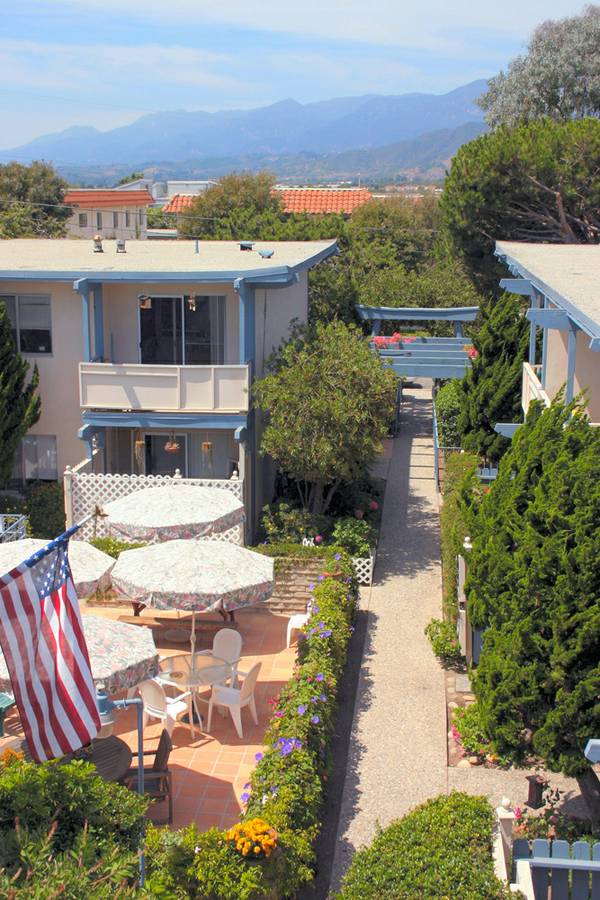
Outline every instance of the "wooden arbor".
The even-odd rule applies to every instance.
[[[479,307],[435,308],[412,308],[372,307],[357,305],[358,316],[363,320],[371,323],[374,346],[383,321],[443,321],[452,322],[454,326],[454,337],[441,338],[431,337],[419,337],[401,340],[395,344],[380,347],[380,353],[383,358],[388,360],[395,372],[402,377],[428,377],[436,379],[462,378],[471,366],[472,342],[463,336],[463,323],[474,321],[478,313]]]

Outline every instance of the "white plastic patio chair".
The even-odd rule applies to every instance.
[[[230,628],[222,628],[215,634],[211,650],[198,651],[195,656],[212,656],[225,661],[231,665],[231,687],[236,687],[238,678],[238,665],[241,657],[242,641],[242,637],[238,631]],[[217,683],[226,684],[229,679]]]
[[[144,727],[150,718],[158,719],[164,723],[170,738],[178,717],[187,713],[189,718],[189,724],[192,736],[195,737],[195,732],[193,712],[195,707],[192,692],[187,691],[174,697],[167,696],[163,686],[158,679],[150,679],[139,684],[138,689],[142,699],[144,715]],[[199,720],[201,721],[200,715],[196,709]]]
[[[306,609],[306,613],[300,614],[295,614],[290,617],[287,626],[286,647],[289,648],[290,646],[293,632],[297,630],[302,630],[310,618],[313,609],[313,605],[311,601],[308,601]]]
[[[243,738],[243,731],[241,717],[241,709],[248,706],[255,725],[258,721],[254,696],[254,692],[257,679],[261,666],[261,662],[254,664],[245,677],[240,689],[221,685],[214,685],[212,691],[209,703],[208,718],[206,731],[210,733],[213,705],[228,708],[239,738]]]

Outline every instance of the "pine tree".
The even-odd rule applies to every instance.
[[[586,740],[596,732],[600,709],[600,529],[600,430],[591,427],[577,402],[565,408],[561,397],[545,412],[535,403],[502,461],[499,476],[472,519],[473,544],[466,587],[471,621],[485,630],[483,651],[473,682],[485,730],[500,753],[518,761],[533,750],[543,757],[549,767],[575,776],[587,770],[583,752]]]
[[[472,367],[462,382],[463,402],[458,424],[463,449],[494,460],[499,459],[509,446],[508,440],[494,431],[495,424],[499,422],[515,422],[521,419],[521,396],[522,364],[527,358],[529,329],[518,301],[511,294],[505,294],[491,307],[483,308],[483,325],[473,341],[478,355],[472,362]]]
[[[28,378],[30,367],[17,350],[11,329],[11,325],[4,305],[0,303],[0,486],[5,487],[11,476],[15,455],[21,439],[38,420],[41,412],[41,404],[37,389],[40,381],[36,365]]]

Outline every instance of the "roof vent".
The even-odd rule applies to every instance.
[[[94,243],[93,249],[95,253],[103,253],[102,238],[101,234],[96,234],[93,239],[93,245]]]
[[[124,239],[117,239],[116,244],[116,252],[119,253],[126,253],[126,243]]]
[[[251,241],[241,241],[240,244],[240,250],[243,251],[250,251],[253,249],[254,243]]]
[[[269,259],[274,255],[274,251],[271,249],[260,249],[258,252],[262,259]]]

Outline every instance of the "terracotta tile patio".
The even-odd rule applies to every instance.
[[[243,642],[240,670],[247,671],[256,662],[262,662],[255,695],[259,724],[255,726],[247,710],[242,711],[244,738],[239,739],[229,715],[214,714],[210,734],[196,730],[196,736],[193,740],[189,727],[182,723],[175,726],[172,737],[174,747],[169,762],[173,779],[174,801],[174,827],[180,827],[194,821],[204,830],[210,827],[226,828],[238,821],[242,806],[240,798],[256,764],[255,755],[263,749],[263,738],[270,715],[268,699],[276,695],[292,673],[296,652],[295,644],[288,650],[285,646],[288,619],[263,610],[240,610],[236,616]],[[137,747],[136,714],[134,709],[118,713],[114,733],[126,741],[136,754]],[[188,652],[188,644],[166,644],[160,630],[154,630],[155,640],[161,656]],[[151,720],[144,732],[144,750],[156,748],[162,727],[160,722]],[[91,608],[86,614],[107,616],[113,619],[130,612],[127,608]],[[197,649],[211,648],[214,630],[197,639]],[[157,805],[153,818],[166,816],[166,808]],[[211,692],[208,688],[202,696],[208,698]],[[153,757],[149,757],[146,764],[151,764]]]

